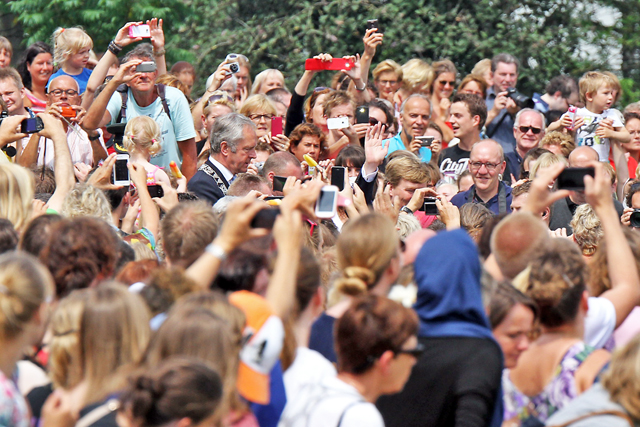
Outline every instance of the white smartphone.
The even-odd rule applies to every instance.
[[[133,38],[139,38],[137,37],[146,38],[150,38],[150,29],[149,25],[143,24],[139,25],[133,25],[129,27],[129,36]]]
[[[338,187],[332,185],[330,186],[324,186],[321,190],[320,195],[316,203],[315,209],[315,213],[318,218],[324,219],[328,219],[332,218],[336,215],[338,195],[339,192]]]
[[[125,186],[130,185],[130,177],[128,167],[129,158],[129,154],[117,154],[115,163],[113,169],[113,177],[114,185]]]
[[[350,124],[349,122],[349,118],[347,117],[337,117],[335,118],[328,118],[327,121],[327,125],[328,129],[339,129],[348,128]]]

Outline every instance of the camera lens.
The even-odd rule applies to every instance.
[[[236,62],[229,64],[229,68],[231,73],[237,73],[239,70],[239,64]]]
[[[631,214],[630,219],[630,223],[631,227],[638,228],[640,228],[640,210],[637,209]]]

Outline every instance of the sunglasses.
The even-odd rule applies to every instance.
[[[534,135],[536,135],[540,133],[542,129],[529,126],[520,126],[519,129],[523,134],[526,134],[530,129]]]
[[[372,117],[370,117],[369,120],[369,124],[372,126],[374,126],[381,122],[378,120]],[[386,124],[382,123],[382,129],[385,130],[386,130],[387,126]]]
[[[406,354],[415,357],[416,359],[420,357],[424,352],[425,351],[425,347],[422,343],[417,343],[415,347],[411,349],[400,349],[395,351],[396,354]]]

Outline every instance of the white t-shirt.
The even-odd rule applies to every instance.
[[[300,388],[296,396],[288,397],[287,407],[281,417],[278,427],[384,427],[384,422],[375,405],[366,401],[354,387],[342,381],[336,377],[326,377],[319,383],[306,385]]]
[[[292,400],[306,384],[317,384],[327,377],[335,377],[337,372],[333,364],[318,352],[305,347],[299,347],[296,351],[296,356],[292,365],[282,374],[288,401]]]
[[[607,162],[609,157],[610,143],[609,138],[601,138],[595,135],[596,130],[602,120],[609,119],[613,120],[613,128],[619,128],[624,126],[615,110],[611,109],[606,110],[601,114],[597,114],[590,111],[586,108],[579,108],[576,113],[576,117],[583,117],[585,123],[580,128],[576,130],[575,139],[576,146],[590,146],[598,152],[601,161]]]
[[[588,309],[585,323],[584,342],[597,349],[602,348],[612,336],[616,325],[616,311],[612,302],[606,298],[598,297],[588,297]]]

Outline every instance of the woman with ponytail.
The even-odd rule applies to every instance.
[[[399,275],[402,265],[400,254],[400,243],[393,223],[385,216],[378,214],[370,214],[348,222],[336,242],[337,262],[340,275],[335,281],[329,295],[329,309],[319,317],[312,327],[309,343],[309,348],[316,350],[332,362],[337,363],[333,336],[334,324],[350,306],[353,298],[369,294],[386,296]]]

